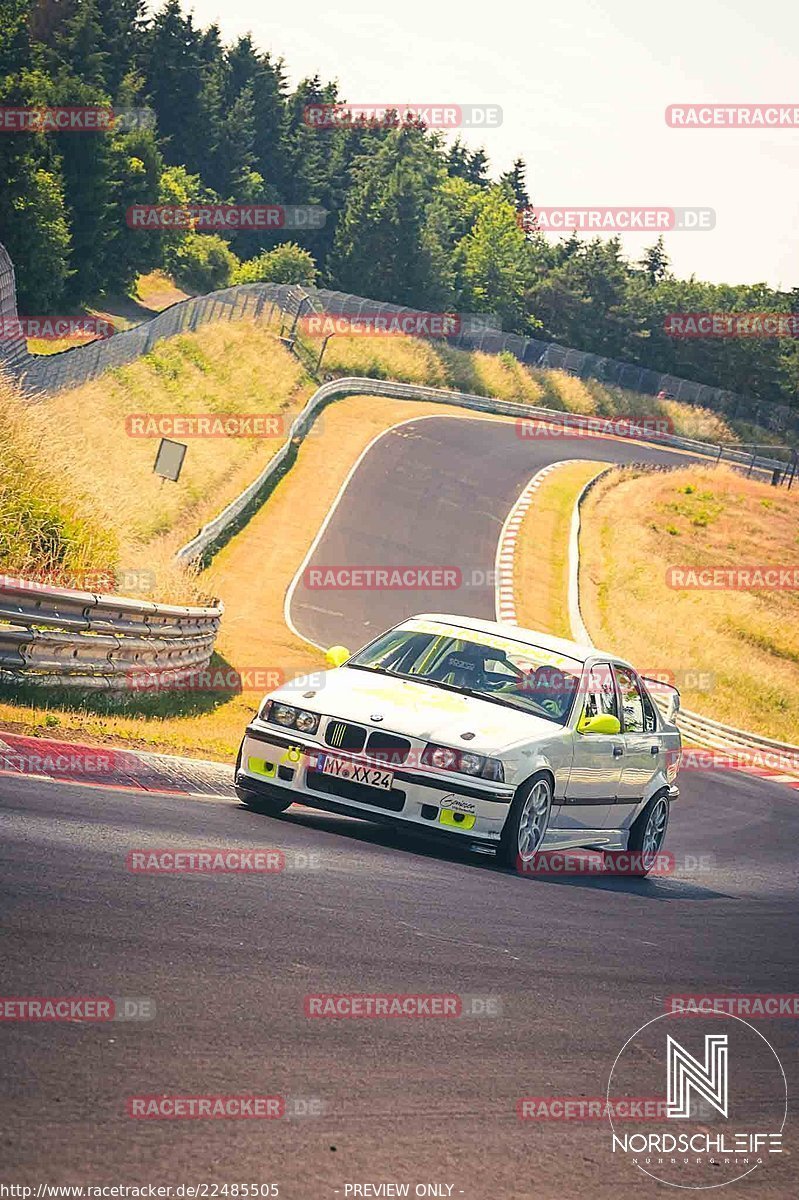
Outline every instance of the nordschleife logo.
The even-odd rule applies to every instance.
[[[728,1117],[727,1067],[728,1063],[728,1034],[705,1035],[705,1053],[704,1064],[700,1063],[671,1035],[667,1035],[667,1118],[672,1119],[687,1119],[691,1117],[690,1099],[692,1091],[712,1105],[724,1118]]]
[[[611,1153],[625,1157],[634,1168],[653,1179],[677,1188],[700,1190],[724,1186],[762,1169],[768,1170],[778,1187],[790,1161],[783,1153],[783,1130],[787,1115],[787,1084],[784,1070],[774,1047],[751,1023],[725,1013],[690,1019],[676,1013],[666,1013],[645,1024],[628,1039],[613,1062],[607,1085],[607,1114],[611,1129]],[[653,1119],[634,1128],[616,1129],[610,1098],[653,1097]]]

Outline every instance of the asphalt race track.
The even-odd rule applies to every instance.
[[[454,566],[462,571],[463,586],[452,591],[324,591],[307,586],[303,570],[291,599],[291,617],[299,633],[323,647],[342,641],[353,650],[402,618],[420,611],[453,612],[495,621],[493,572],[498,536],[509,510],[531,477],[550,463],[573,458],[613,462],[685,463],[693,461],[685,455],[619,439],[559,436],[525,439],[518,437],[514,423],[444,416],[414,420],[395,427],[375,442],[354,473],[308,563],[308,568],[348,565],[389,566]]]
[[[8,1182],[131,1184],[277,1183],[281,1198],[346,1200],[347,1184],[438,1184],[452,1198],[656,1197],[665,1189],[613,1154],[606,1122],[521,1122],[515,1110],[522,1096],[603,1096],[614,1058],[631,1033],[660,1013],[673,993],[790,993],[797,987],[799,819],[796,792],[737,772],[685,772],[667,843],[679,863],[674,875],[646,880],[523,877],[496,869],[491,858],[429,845],[408,834],[296,807],[277,820],[255,815],[225,798],[192,799],[0,776],[3,995],[150,997],[156,1008],[151,1020],[104,1023],[1,1022],[3,1123],[0,1177]],[[553,458],[641,459],[669,455],[609,440],[518,441],[511,425],[437,417],[405,425],[381,439],[360,466],[314,553],[315,564],[457,564],[471,581],[492,567],[500,524],[530,475]],[[493,616],[493,588],[485,583],[429,600],[397,592],[332,594],[297,588],[291,613],[298,628],[313,641],[358,643],[413,608]],[[498,1015],[444,1019],[330,1020],[306,1018],[304,997],[321,993],[454,993],[498,1000]],[[279,848],[288,864],[280,874],[144,875],[126,869],[128,852],[159,847]],[[128,1096],[254,1093],[287,1097],[291,1115],[279,1120],[132,1120],[125,1111]],[[796,1120],[786,1125],[786,1154],[723,1194],[785,1198],[797,1195]],[[799,1082],[796,1019],[769,1018],[756,1023],[785,1065],[794,1110]]]

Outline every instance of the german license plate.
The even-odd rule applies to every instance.
[[[393,773],[379,769],[373,768],[335,757],[324,755],[317,760],[317,769],[325,774],[383,790],[391,790],[393,785]]]

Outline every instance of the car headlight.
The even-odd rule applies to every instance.
[[[460,754],[460,770],[471,775],[479,775],[482,769],[484,759],[480,756],[472,753]]]
[[[428,747],[423,756],[422,761],[429,761],[431,765],[441,769],[458,770],[457,764],[458,756],[455,751],[444,747]],[[429,759],[427,756],[429,751]]]
[[[291,706],[275,703],[271,710],[270,719],[281,726],[288,727],[292,727],[295,723],[298,711]]]
[[[320,715],[304,710],[299,710],[294,707],[272,700],[267,700],[263,705],[259,713],[260,719],[268,722],[277,724],[284,728],[294,728],[303,733],[313,734],[317,731],[320,720]]]
[[[494,782],[504,782],[503,764],[500,760],[479,755],[472,752],[464,752],[447,747],[429,744],[422,753],[421,760],[422,764],[429,765],[441,770],[453,771],[490,780]]]

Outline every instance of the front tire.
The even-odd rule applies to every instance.
[[[234,789],[237,797],[244,806],[252,811],[271,816],[276,816],[283,812],[290,807],[294,801],[269,797],[250,790],[236,783]],[[234,771],[234,780],[238,774],[241,764],[244,742],[242,741],[236,759]]]
[[[293,801],[289,800],[273,798],[249,791],[236,785],[236,795],[243,805],[250,810],[265,815],[276,816],[285,811],[290,807]]]
[[[553,796],[553,785],[549,775],[543,772],[534,776],[519,788],[511,806],[502,834],[497,853],[497,861],[506,867],[522,866],[532,860],[544,838],[550,819]]]

